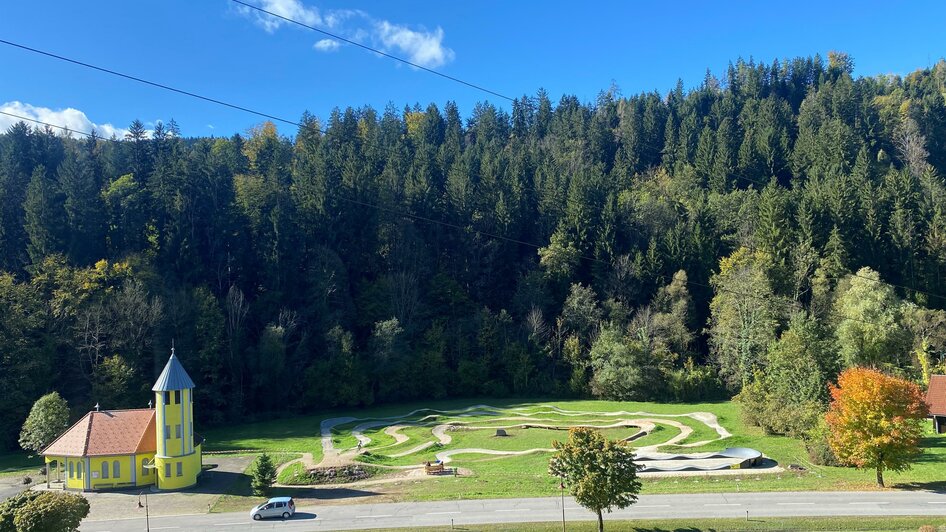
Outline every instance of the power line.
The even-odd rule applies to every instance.
[[[0,110],[0,114],[42,125],[63,130],[67,132],[76,133],[87,136],[87,137],[102,138],[95,134],[74,129],[45,122],[31,118],[7,112]]]
[[[537,244],[489,232],[472,229],[456,224],[394,209],[372,203],[343,196],[327,189],[326,194],[336,199],[357,205],[389,213],[406,218],[414,219],[463,231],[470,231],[487,237],[533,248],[539,250],[545,247]],[[688,279],[687,284],[752,299],[766,300],[766,297],[751,293],[746,293],[694,281]],[[92,133],[84,132],[7,112],[0,111],[1,114],[70,132],[76,132],[94,138],[102,138]],[[829,310],[827,314],[843,319],[874,325],[883,325],[878,323],[848,316]],[[578,254],[576,258],[603,264],[610,265],[612,262],[586,255]],[[797,306],[782,298],[773,295],[772,299],[778,304],[787,305],[786,309],[797,310]]]
[[[934,293],[908,286],[868,277],[860,275],[856,272],[852,272],[851,276],[877,283],[884,284],[922,294],[939,299],[946,300],[946,296]]]
[[[372,203],[346,197],[327,190],[326,194],[339,200],[408,218],[427,222],[467,232],[469,229],[460,225],[393,209]],[[474,233],[483,235],[487,237],[526,246],[539,250],[545,246],[493,233],[472,229]],[[742,297],[764,300],[767,298],[755,294],[739,292],[694,281],[688,279],[686,283],[692,285],[728,293]],[[96,137],[95,134],[76,131],[69,128],[22,116],[11,113],[0,111],[5,115],[68,131],[74,131],[90,137]],[[832,311],[828,313],[841,318],[868,324],[881,325],[873,322],[847,316]],[[609,265],[611,262],[587,255],[578,254],[576,258]],[[777,303],[792,303],[773,297]]]
[[[6,40],[0,38],[0,43],[17,48],[95,70],[180,94],[259,116],[299,127],[305,127],[300,123],[224,101],[214,98],[205,96],[188,91],[120,72],[56,54]]]
[[[88,63],[6,40],[0,38],[0,43],[116,76],[220,105],[302,128],[313,127],[313,126],[301,123],[214,98],[170,86]],[[232,0],[234,2],[345,41],[417,67],[491,93],[488,89],[482,88],[406,61],[324,31],[245,3],[239,0]],[[881,283],[944,300],[946,296],[908,286],[877,280],[852,272],[852,276],[877,283]],[[94,134],[40,121],[31,118],[0,111],[4,115],[80,134],[90,137]],[[398,213],[401,215],[465,230],[466,228],[406,213]],[[537,248],[542,246],[480,231],[481,234]],[[769,184],[734,174],[734,177],[764,187]],[[589,260],[601,261],[591,257],[580,257]],[[326,134],[325,130],[313,128],[322,134]],[[385,210],[390,210],[379,206],[373,207]],[[494,93],[499,97],[510,98]]]
[[[314,127],[309,125],[290,120],[235,104],[170,86],[63,56],[6,40],[0,38],[0,43],[102,72],[198,99],[292,125],[301,128]],[[255,9],[345,41],[375,52],[377,50],[345,39],[324,31],[245,3],[239,0],[231,0],[237,3]],[[854,271],[853,276],[870,281],[881,283],[944,300],[946,296],[908,286],[872,279],[868,277],[858,275]],[[45,125],[90,136],[91,134],[56,125],[38,121],[27,117],[19,116],[4,112],[2,114]],[[474,87],[492,93],[488,90],[425,68],[402,59],[378,51],[382,54],[411,65]],[[768,184],[735,174],[733,177],[764,187]],[[325,130],[314,128],[321,133],[326,134]],[[499,94],[493,93],[504,98],[508,98]]]
[[[898,284],[883,280],[875,279],[866,276],[860,275],[856,272],[851,272],[850,275],[861,279],[881,284],[885,284],[924,295],[946,301],[946,296],[920,289],[910,286]],[[764,188],[769,184],[741,176],[733,175],[736,179],[740,179],[760,186]],[[754,250],[756,248],[749,248]]]
[[[230,0],[235,3],[254,10],[322,34],[346,43],[350,44],[413,67],[455,82],[498,97],[510,101],[515,99],[505,95],[476,84],[454,77],[380,50],[346,38],[319,28],[306,24],[302,22],[267,10],[240,0]]]

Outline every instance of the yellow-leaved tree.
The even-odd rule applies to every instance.
[[[885,470],[902,471],[909,469],[913,460],[921,454],[919,443],[922,433],[922,422],[928,415],[928,406],[919,387],[913,383],[869,368],[853,367],[841,372],[836,386],[830,385],[832,401],[825,418],[830,429],[829,444],[836,455],[841,461],[863,468],[875,468],[878,486],[884,487],[883,474]]]

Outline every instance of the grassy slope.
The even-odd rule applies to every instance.
[[[872,472],[845,468],[817,467],[810,464],[802,442],[789,438],[762,434],[758,429],[744,425],[738,403],[667,404],[590,401],[562,401],[538,402],[483,399],[397,405],[223,427],[205,431],[208,451],[258,449],[270,451],[311,452],[317,462],[321,457],[319,426],[323,419],[344,416],[370,418],[403,415],[415,409],[431,406],[441,409],[457,409],[481,402],[498,407],[532,406],[550,404],[571,410],[604,411],[624,410],[669,414],[708,411],[716,414],[721,424],[735,435],[731,438],[694,449],[698,451],[714,450],[729,446],[744,446],[758,449],[784,466],[793,463],[810,468],[807,474],[751,475],[742,477],[647,479],[644,483],[644,493],[667,493],[729,491],[840,490],[874,489]],[[461,497],[476,498],[557,495],[557,482],[547,476],[547,453],[514,457],[494,457],[479,455],[457,455],[455,464],[474,470],[474,476],[466,478],[448,477],[402,483],[385,489],[393,498],[405,500],[430,500]],[[888,486],[909,489],[933,489],[946,487],[946,435],[935,435],[929,428],[924,443],[925,453],[910,471],[900,473],[886,472]],[[512,439],[494,438],[489,431],[451,431],[456,441],[447,448],[508,446],[514,448],[545,447],[554,439],[563,439],[564,433],[542,429],[512,429]],[[25,454],[0,456],[0,475],[28,473],[42,464],[40,460],[27,460]],[[407,427],[400,432],[411,437],[410,442],[376,451],[385,454],[406,450],[432,438],[429,427]],[[715,432],[685,416],[674,419],[697,430],[685,441],[692,442],[714,438]],[[664,426],[660,432],[637,441],[634,445],[648,445],[665,441],[677,433],[674,427]],[[427,452],[400,459],[381,458],[378,463],[416,464],[434,457],[435,448]],[[370,449],[393,443],[393,438],[382,436]],[[608,430],[611,437],[619,436],[622,429]],[[347,432],[341,440],[355,442]],[[488,417],[476,421],[489,424]]]
[[[930,525],[946,531],[946,518],[916,517],[887,517],[879,518],[851,517],[801,518],[751,518],[748,522],[744,519],[656,520],[612,521],[605,518],[605,531],[612,532],[716,532],[801,531],[916,532],[921,526]],[[497,525],[464,525],[457,529],[469,532],[504,532],[508,531],[541,532],[555,532],[561,530],[562,526],[560,522],[548,523],[521,523]],[[594,531],[598,528],[594,521],[567,522],[567,530],[572,531]],[[413,528],[421,532],[431,532],[445,529],[445,527]],[[400,531],[405,529],[394,529]]]
[[[24,452],[0,455],[0,477],[31,475],[35,476],[44,465],[43,457],[35,455],[31,456]]]
[[[230,449],[255,448],[313,453],[317,462],[322,457],[318,434],[321,420],[329,417],[350,416],[362,418],[375,418],[406,414],[415,409],[430,406],[440,409],[459,409],[478,402],[498,407],[533,407],[548,403],[571,410],[649,412],[660,414],[681,414],[706,410],[716,414],[721,424],[733,433],[733,437],[691,450],[696,451],[715,450],[730,446],[744,446],[758,449],[783,465],[800,464],[811,470],[807,474],[751,475],[741,477],[646,479],[644,492],[663,493],[754,490],[759,491],[874,489],[872,472],[845,468],[819,467],[810,464],[802,442],[786,437],[765,435],[758,429],[744,425],[738,403],[667,404],[595,401],[564,401],[542,402],[498,400],[480,400],[398,405],[236,426],[208,432],[208,449]],[[466,478],[443,478],[399,484],[400,498],[415,500],[555,495],[558,483],[547,475],[547,453],[514,457],[495,457],[479,455],[456,455],[455,464],[474,470],[474,476]],[[911,471],[887,474],[888,485],[901,488],[927,488],[943,486],[942,472],[946,459],[946,437],[934,435],[930,431],[924,442],[926,453]],[[456,431],[450,433],[455,441],[448,448],[476,447],[520,449],[549,446],[552,439],[562,439],[563,433],[541,429],[511,429],[512,438],[494,438],[489,431]],[[387,455],[432,440],[429,427],[407,427],[401,431],[412,439],[399,446],[385,448],[375,452]],[[378,457],[371,462],[392,465],[409,465],[432,459],[439,449],[431,448],[424,452],[401,458]],[[715,438],[715,431],[687,417],[672,418],[693,428],[695,432],[682,443],[695,442]],[[645,445],[667,441],[678,430],[665,425],[662,431],[634,444]],[[338,442],[354,445],[350,432],[342,431]],[[495,424],[487,418],[472,418],[483,425]],[[369,449],[389,444],[394,440],[386,438]],[[616,436],[622,429],[615,429],[609,435]],[[550,414],[542,418],[558,418]],[[344,426],[349,429],[357,423]]]

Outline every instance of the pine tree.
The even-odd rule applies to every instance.
[[[25,215],[25,227],[29,240],[27,249],[31,260],[34,264],[41,262],[46,256],[56,253],[61,253],[64,249],[64,240],[63,236],[65,227],[64,199],[59,191],[56,183],[48,176],[44,166],[40,165],[35,168],[27,191],[24,205]]]
[[[251,479],[251,485],[254,495],[261,496],[267,496],[276,480],[276,467],[270,456],[264,452],[258,456],[254,464]]]

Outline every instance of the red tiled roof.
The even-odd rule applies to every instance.
[[[135,409],[91,412],[78,421],[44,450],[41,454],[57,456],[89,456],[120,455],[156,451],[155,426],[155,411],[150,409]]]
[[[926,400],[929,405],[931,414],[944,416],[946,413],[946,375],[931,375]]]

